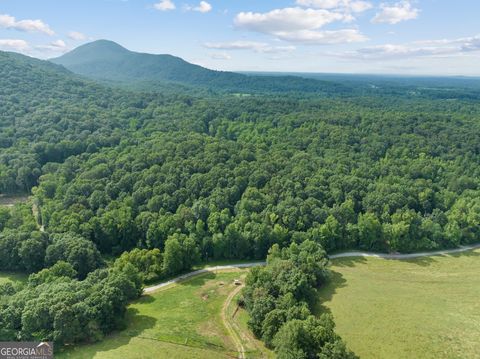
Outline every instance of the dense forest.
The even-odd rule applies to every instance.
[[[349,248],[391,252],[407,252],[457,246],[478,241],[480,230],[480,109],[477,103],[479,92],[474,86],[422,90],[422,86],[384,83],[381,90],[364,91],[364,85],[321,82],[323,91],[332,90],[330,94],[299,92],[297,87],[277,93],[253,91],[248,97],[214,89],[187,90],[162,84],[164,91],[143,92],[104,86],[75,75],[60,66],[14,54],[0,52],[0,194],[31,193],[31,202],[8,209],[0,207],[0,252],[10,254],[0,258],[0,270],[31,272],[27,286],[4,285],[0,290],[0,335],[2,339],[52,339],[60,343],[96,340],[123,324],[112,317],[121,318],[129,300],[139,295],[143,284],[189,270],[198,262],[220,259],[265,259],[271,246],[276,253],[288,247],[271,266],[289,269],[296,246],[319,246],[328,253]],[[290,330],[299,330],[306,326],[332,328],[331,318],[314,319],[304,313],[280,335],[288,338]],[[261,317],[253,331],[277,349],[273,333],[260,328]],[[310,287],[320,284],[323,277],[304,272]],[[299,296],[293,304],[308,305],[308,298]],[[340,350],[343,343],[333,335],[332,346]],[[30,318],[42,314],[46,321],[34,324]],[[272,311],[284,299],[272,298]],[[32,202],[38,213],[32,213]]]
[[[35,193],[41,204],[43,222],[52,233],[74,232],[94,242],[101,252],[117,254],[136,247],[163,249],[169,237],[177,233],[195,242],[203,260],[226,258],[265,258],[268,248],[277,243],[283,246],[308,239],[318,242],[328,251],[350,248],[404,252],[454,246],[474,242],[478,236],[479,195],[479,127],[474,106],[424,101],[382,108],[381,103],[370,100],[368,105],[359,104],[360,100],[337,101],[266,98],[240,99],[227,98],[220,100],[193,100],[159,107],[155,102],[138,111],[134,135],[120,140],[120,145],[68,158],[63,164],[46,166]]]

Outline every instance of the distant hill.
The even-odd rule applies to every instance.
[[[262,92],[289,92],[332,93],[349,93],[349,88],[334,82],[311,79],[295,76],[259,76],[211,70],[200,66],[189,63],[178,57],[167,55],[157,55],[133,52],[112,41],[100,40],[83,45],[64,55],[50,61],[64,66],[72,72],[94,79],[128,85],[145,89],[153,89],[160,87],[166,83],[205,88],[212,90],[243,93]]]
[[[0,194],[28,193],[43,173],[43,166],[49,163],[60,163],[72,156],[83,154],[88,150],[93,153],[99,149],[116,145],[122,129],[128,127],[130,119],[121,114],[134,113],[140,100],[147,101],[148,96],[142,94],[137,97],[133,94],[99,85],[93,81],[84,79],[61,66],[15,53],[0,51]]]

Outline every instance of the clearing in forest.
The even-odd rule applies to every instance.
[[[410,358],[460,358],[464,359],[477,358],[480,351],[480,288],[480,249],[452,255],[438,256],[399,261],[374,258],[344,258],[332,260],[333,277],[331,282],[321,290],[318,312],[329,311],[333,313],[337,327],[337,331],[346,341],[349,348],[362,358],[389,358],[393,359]]]
[[[60,358],[99,358],[103,359],[112,358],[200,358],[237,358],[236,347],[224,325],[222,317],[222,309],[230,293],[239,288],[234,285],[233,280],[246,274],[246,270],[236,270],[232,272],[210,273],[197,276],[144,296],[129,306],[126,318],[126,329],[120,332],[112,334],[100,342],[94,344],[77,346],[63,351],[56,356]]]

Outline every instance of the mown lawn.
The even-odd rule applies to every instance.
[[[453,358],[480,358],[480,250],[454,255],[430,257],[404,261],[396,261],[371,258],[339,259],[332,262],[333,277],[331,283],[321,290],[318,312],[329,311],[333,313],[339,334],[347,341],[347,345],[362,358],[387,358],[391,359],[410,358],[434,359]]]
[[[221,318],[221,310],[224,302],[229,293],[235,289],[233,279],[238,277],[246,271],[237,271],[233,272],[210,273],[196,277],[147,296],[143,297],[131,305],[128,310],[127,319],[128,327],[124,330],[109,336],[99,343],[74,347],[57,354],[55,358],[105,358],[166,358],[170,359],[205,358],[227,358],[235,356],[235,348],[229,338]]]

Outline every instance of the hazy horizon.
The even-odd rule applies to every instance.
[[[237,2],[229,0],[190,1],[168,0],[72,0],[67,3],[54,0],[37,1],[29,0],[4,0],[0,6],[0,50],[13,51],[44,59],[60,56],[78,46],[97,39],[110,39],[135,52],[172,54],[188,61],[211,69],[240,72],[271,72],[428,76],[480,76],[480,32],[476,15],[480,9],[480,3],[469,0],[463,0],[455,3],[432,0],[288,0],[256,2],[252,0]]]

